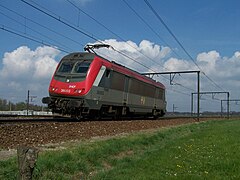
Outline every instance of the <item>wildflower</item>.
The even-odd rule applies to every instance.
[[[177,164],[177,167],[180,168],[183,166]]]

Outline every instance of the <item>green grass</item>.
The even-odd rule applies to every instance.
[[[225,120],[223,121],[211,121],[177,127],[161,129],[159,131],[139,133],[119,138],[114,138],[102,141],[90,142],[85,142],[69,148],[52,152],[44,152],[39,155],[36,168],[34,172],[34,179],[128,179],[240,179],[240,153],[239,149],[240,145],[240,121],[235,120]],[[17,175],[17,167],[16,158],[5,161],[0,161],[0,179],[16,179]]]

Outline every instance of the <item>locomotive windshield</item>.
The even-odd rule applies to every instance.
[[[89,67],[91,63],[92,62],[86,61],[82,61],[84,62],[77,62],[74,67],[73,69],[73,73],[87,73]]]
[[[91,63],[92,62],[85,60],[81,60],[83,61],[74,61],[76,62],[68,61],[63,61],[58,69],[57,73],[68,73],[72,74],[79,73],[87,73],[87,71]]]
[[[55,79],[63,82],[66,81],[67,78],[68,82],[75,82],[84,80],[86,77],[87,72],[92,61],[90,60],[65,60],[63,61],[62,61],[59,67],[56,72],[55,76],[54,77]]]

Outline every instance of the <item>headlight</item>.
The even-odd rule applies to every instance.
[[[50,91],[54,92],[58,90],[58,88],[56,87],[50,87]]]
[[[75,88],[74,93],[80,94],[86,89],[76,89]]]

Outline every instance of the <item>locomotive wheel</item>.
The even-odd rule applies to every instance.
[[[154,120],[158,119],[159,118],[159,114],[156,109],[153,109],[152,114]]]
[[[80,111],[75,110],[75,113],[73,114],[71,114],[71,118],[73,118],[79,121],[83,119],[82,112]]]
[[[88,117],[90,120],[99,119],[100,114],[99,110],[90,110],[88,116]]]
[[[71,118],[75,119],[79,121],[82,120],[82,117],[78,115],[71,115]]]
[[[114,116],[113,118],[116,119],[120,119],[122,116],[122,108],[121,107],[117,107],[115,111]]]

